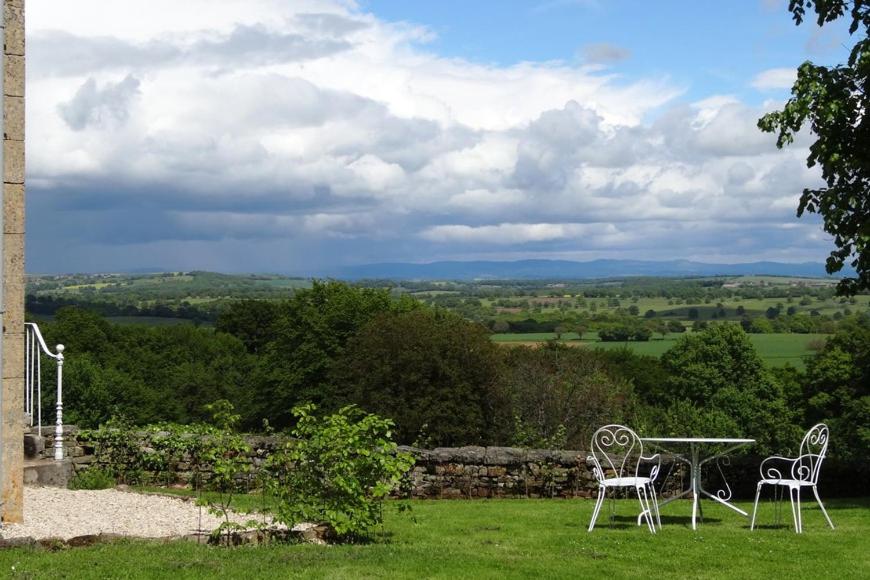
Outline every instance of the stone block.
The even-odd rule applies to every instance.
[[[12,55],[5,55],[4,95],[9,96],[25,97],[25,60],[24,56]]]
[[[4,218],[3,223],[4,233],[21,234],[25,233],[25,209],[24,184],[4,184],[4,195],[3,204]]]
[[[467,464],[475,464],[479,465],[484,463],[486,455],[486,448],[479,446],[466,446],[462,447],[451,449],[452,453],[449,461]]]
[[[24,235],[19,233],[11,233],[9,234],[3,233],[4,275],[6,280],[13,281],[24,280],[25,257],[24,252],[24,246],[25,242]]]
[[[5,45],[4,49],[6,54],[25,55],[25,19],[24,0],[6,0],[4,17],[5,27]]]
[[[24,334],[24,321],[23,314],[24,310],[25,284],[22,279],[20,282],[7,278],[4,286],[6,313],[4,318],[5,334]]]
[[[26,459],[32,459],[41,455],[44,450],[45,444],[43,438],[37,435],[31,434],[25,434],[23,439],[24,447],[24,454]]]
[[[73,474],[74,470],[72,462],[68,460],[59,461],[49,460],[39,460],[41,461],[27,462],[24,466],[24,482],[30,484],[59,487],[66,487]]]
[[[3,109],[4,119],[4,139],[24,141],[25,133],[25,104],[24,97],[5,96]]]
[[[523,463],[526,459],[526,449],[507,447],[486,447],[485,463],[488,465],[518,465]]]
[[[6,397],[10,390],[20,387],[21,393],[17,398],[21,400],[21,405],[14,408],[19,409],[23,409],[23,399],[24,383],[23,379],[24,371],[25,339],[24,334],[17,333],[12,334],[6,333],[3,338],[3,366],[4,396],[3,401],[4,405],[12,403]],[[10,384],[7,388],[6,384],[6,380],[11,381],[15,380],[14,387]]]
[[[23,184],[25,177],[25,147],[23,141],[4,140],[3,144],[4,148],[4,183],[16,183]]]

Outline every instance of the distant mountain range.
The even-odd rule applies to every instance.
[[[335,277],[345,279],[443,280],[528,279],[594,279],[639,276],[682,277],[687,276],[742,275],[762,275],[808,277],[827,277],[823,264],[810,262],[799,263],[759,262],[732,264],[715,264],[683,260],[653,261],[600,259],[586,262],[558,260],[480,261],[447,261],[427,263],[380,263],[346,267],[330,274]]]

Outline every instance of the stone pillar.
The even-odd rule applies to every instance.
[[[5,313],[3,317],[2,358],[2,393],[0,413],[0,459],[2,463],[0,470],[0,510],[3,522],[21,522],[23,517],[24,339],[24,298],[25,292],[24,259],[25,207],[24,184],[25,146],[24,142],[25,49],[24,0],[6,0],[4,14],[5,30],[3,99],[4,130],[3,141],[3,186],[4,190],[3,219],[3,291],[5,298]]]

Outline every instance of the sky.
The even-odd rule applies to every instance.
[[[805,167],[811,135],[803,132],[786,151],[755,127],[758,118],[786,102],[797,65],[806,60],[828,64],[844,61],[852,42],[843,26],[793,25],[784,0],[724,2],[617,0],[436,1],[366,0],[42,0],[27,4],[27,270],[32,273],[133,271],[143,269],[316,274],[364,263],[488,259],[685,259],[729,263],[763,260],[822,262],[833,245],[815,217],[795,218],[799,192],[820,182],[819,172]]]

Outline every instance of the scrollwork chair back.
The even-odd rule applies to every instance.
[[[626,426],[611,424],[599,428],[592,437],[591,448],[593,463],[593,471],[598,481],[603,482],[611,473],[613,477],[621,478],[626,477],[637,477],[643,451],[642,442],[636,433]]]
[[[828,446],[829,432],[827,425],[821,423],[812,427],[806,434],[801,443],[799,451],[799,461],[794,464],[792,475],[794,479],[811,482],[817,484],[821,466],[825,458]]]
[[[803,530],[800,506],[801,490],[805,488],[811,490],[829,526],[833,529],[834,526],[820,498],[817,487],[821,467],[827,452],[829,440],[829,430],[826,424],[821,423],[814,426],[805,434],[799,449],[799,455],[795,458],[772,456],[763,460],[760,466],[761,478],[758,483],[751,522],[750,529],[754,529],[761,491],[765,485],[783,486],[788,489],[793,514],[795,531],[800,534]]]

